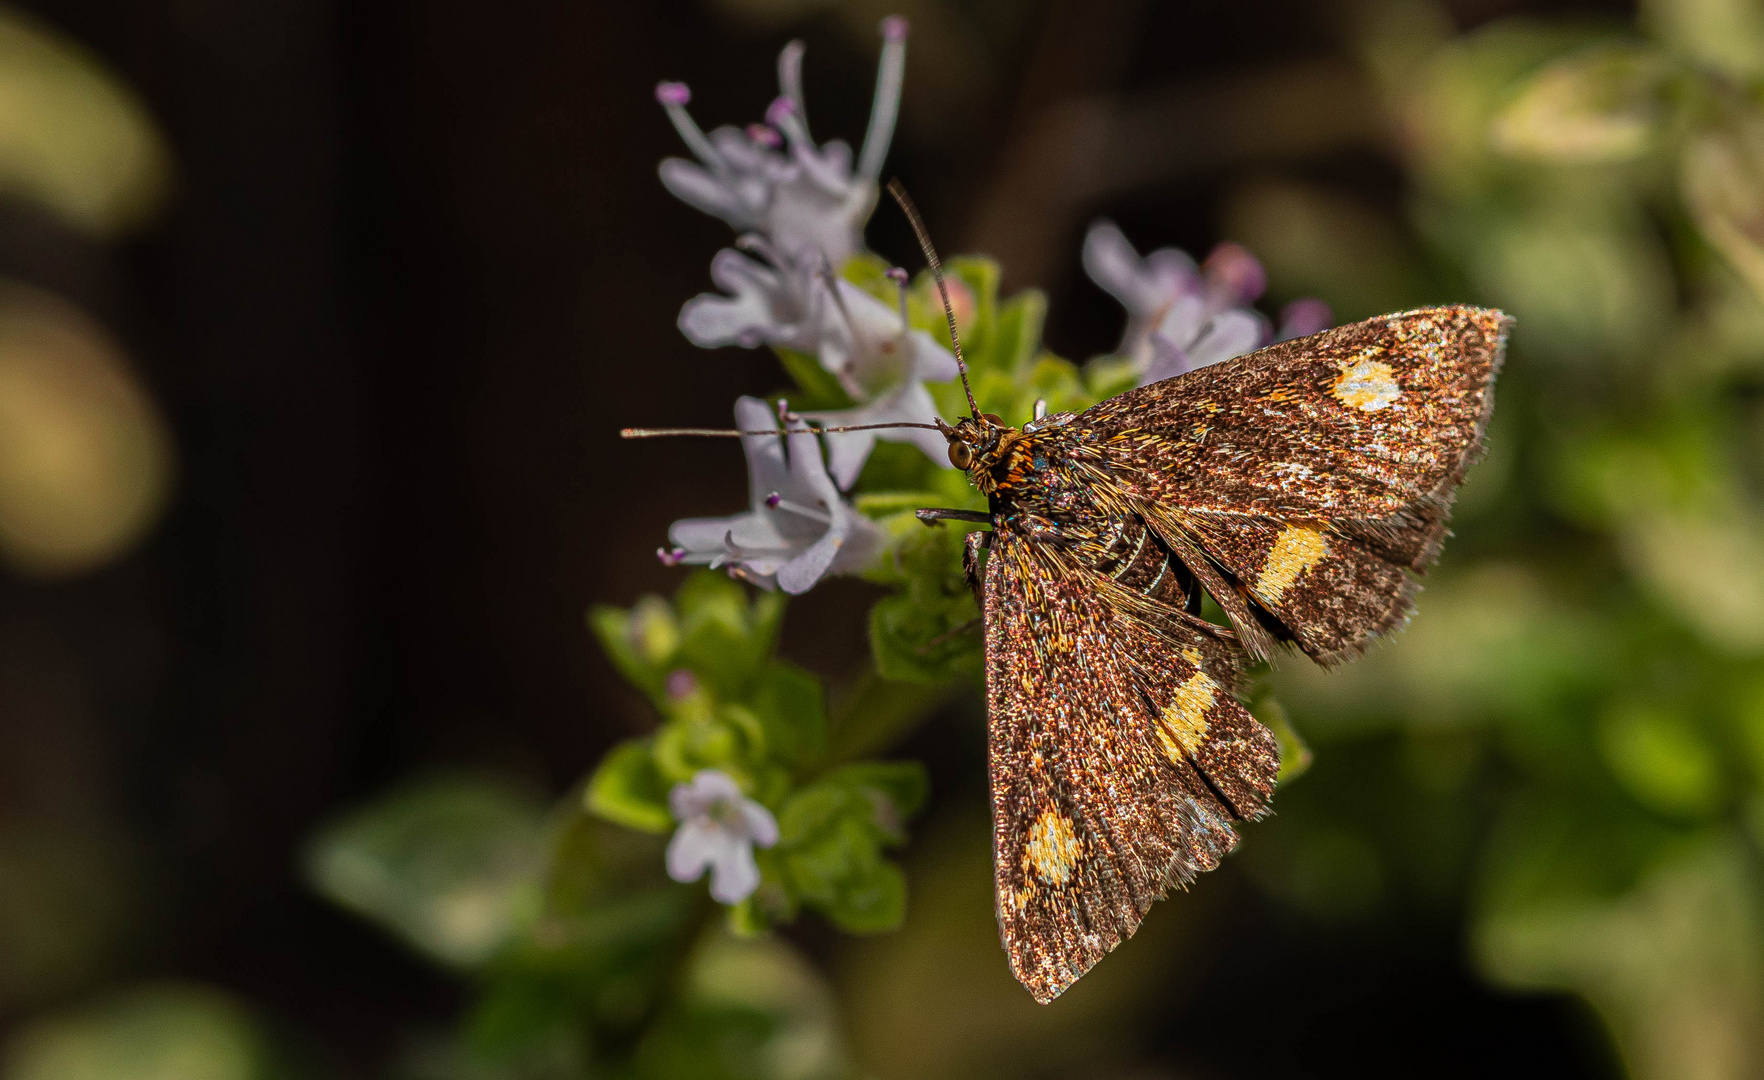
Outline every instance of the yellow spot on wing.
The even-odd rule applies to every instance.
[[[1029,869],[1043,880],[1055,885],[1062,884],[1071,878],[1079,860],[1080,848],[1069,820],[1055,809],[1043,812],[1030,829],[1024,857]]]
[[[1347,406],[1368,412],[1381,410],[1395,403],[1401,397],[1401,390],[1394,379],[1394,372],[1390,365],[1366,359],[1344,364],[1332,391],[1333,395]]]
[[[1158,735],[1167,755],[1174,761],[1180,762],[1192,755],[1205,740],[1208,728],[1206,713],[1213,706],[1219,687],[1206,674],[1197,672],[1178,687],[1170,703],[1162,710]]]
[[[1289,525],[1280,533],[1268,555],[1254,590],[1257,596],[1267,602],[1276,602],[1284,592],[1293,585],[1303,572],[1324,558],[1328,552],[1326,541],[1321,533],[1313,529]]]

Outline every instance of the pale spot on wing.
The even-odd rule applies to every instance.
[[[1057,886],[1069,880],[1079,860],[1079,845],[1069,820],[1055,809],[1042,812],[1031,828],[1024,856],[1029,868],[1041,879]]]
[[[1401,390],[1395,381],[1393,367],[1384,363],[1367,359],[1362,359],[1344,365],[1332,391],[1333,395],[1347,406],[1368,412],[1381,410],[1395,403],[1401,396]]]
[[[1257,596],[1267,602],[1276,602],[1286,589],[1290,588],[1302,573],[1325,557],[1328,552],[1327,544],[1322,534],[1316,530],[1297,526],[1289,526],[1280,533],[1268,555],[1254,590]]]
[[[1219,686],[1203,673],[1196,673],[1178,687],[1171,702],[1162,710],[1158,735],[1166,753],[1173,762],[1180,762],[1191,756],[1203,743],[1208,729],[1206,713],[1214,704]]]

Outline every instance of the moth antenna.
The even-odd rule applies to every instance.
[[[934,424],[903,422],[840,426],[821,428],[754,430],[695,428],[621,428],[620,438],[631,439],[682,436],[730,437],[830,433],[901,428],[918,428],[941,431],[945,430]]]
[[[938,289],[946,316],[956,362],[971,415],[977,418],[981,415],[970,386],[967,367],[962,351],[952,305],[940,261],[921,216],[899,180],[894,178],[887,186],[887,190],[905,214],[928,263]]]

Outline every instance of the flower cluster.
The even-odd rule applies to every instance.
[[[809,905],[843,928],[859,932],[897,926],[904,909],[904,877],[882,850],[904,840],[903,824],[923,803],[926,785],[921,767],[910,763],[855,762],[831,725],[819,680],[774,656],[784,606],[778,592],[752,594],[727,578],[702,571],[686,579],[672,602],[649,596],[630,609],[596,608],[589,619],[604,649],[627,680],[644,692],[664,719],[657,732],[614,747],[597,769],[586,791],[587,808],[602,818],[651,833],[674,831],[666,853],[666,871],[675,881],[693,882],[709,871],[711,896],[731,908],[738,929],[757,929]]]
[[[1088,230],[1082,249],[1082,263],[1089,277],[1127,308],[1128,322],[1116,354],[1130,362],[1140,385],[1179,375],[1263,347],[1271,342],[1314,334],[1331,325],[1331,312],[1319,299],[1300,299],[1283,310],[1277,339],[1266,317],[1247,306],[1260,297],[1266,286],[1266,273],[1253,255],[1237,243],[1220,243],[1200,266],[1178,248],[1161,248],[1142,258],[1122,232],[1111,222],[1099,221]]]
[[[827,426],[931,422],[936,410],[923,383],[956,377],[954,356],[910,324],[905,307],[904,274],[897,304],[889,303],[841,278],[837,270],[862,250],[862,227],[877,203],[879,176],[898,115],[908,24],[892,17],[882,23],[884,45],[869,127],[855,165],[848,145],[837,139],[818,146],[810,135],[801,84],[802,43],[791,42],[779,57],[780,95],[767,111],[766,122],[741,129],[725,125],[706,135],[685,109],[690,95],[682,83],[662,83],[656,94],[697,161],[670,158],[659,166],[663,183],[681,199],[738,229],[736,248],[720,251],[711,262],[711,278],[723,293],[705,293],[685,303],[678,324],[689,340],[703,348],[766,345],[810,357],[831,377],[844,406],[806,414]],[[913,443],[940,461],[945,443],[935,432],[904,428],[828,435],[829,472],[841,488],[851,487],[878,439]]]

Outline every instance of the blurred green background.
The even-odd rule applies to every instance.
[[[1719,1080],[1764,1076],[1764,9],[1758,0],[1152,3],[1147,0],[772,0],[481,4],[74,0],[0,8],[0,1080],[565,1079],[585,1075],[936,1078],[1576,1077]],[[704,901],[661,877],[660,842],[583,816],[578,785],[610,747],[656,721],[597,648],[582,611],[678,588],[651,553],[673,518],[741,503],[740,455],[700,443],[619,443],[625,423],[725,424],[733,397],[777,388],[777,363],[762,351],[695,351],[673,325],[727,231],[664,194],[654,164],[678,146],[652,95],[658,78],[688,79],[707,125],[756,118],[774,93],[772,57],[800,36],[820,129],[862,131],[879,17],[895,11],[914,23],[901,125],[891,158],[945,250],[998,258],[1005,292],[1048,291],[1047,346],[1079,360],[1112,348],[1121,315],[1079,270],[1078,239],[1095,216],[1114,218],[1141,248],[1242,242],[1268,267],[1271,304],[1315,294],[1345,321],[1435,301],[1499,305],[1518,318],[1489,441],[1410,629],[1338,673],[1286,662],[1268,683],[1314,756],[1222,869],[1153,910],[1139,935],[1051,1007],[1036,1007],[1008,975],[992,916],[982,712],[975,693],[956,694],[891,753],[929,767],[930,797],[904,849],[907,915],[899,931],[853,938],[812,913],[772,937],[674,939]],[[868,657],[863,616],[879,589],[841,579],[789,605],[781,655],[839,683]],[[870,246],[916,267],[903,222],[880,212]],[[556,1036],[591,1013],[599,1044]],[[673,1004],[657,1014],[642,989],[660,978]]]

